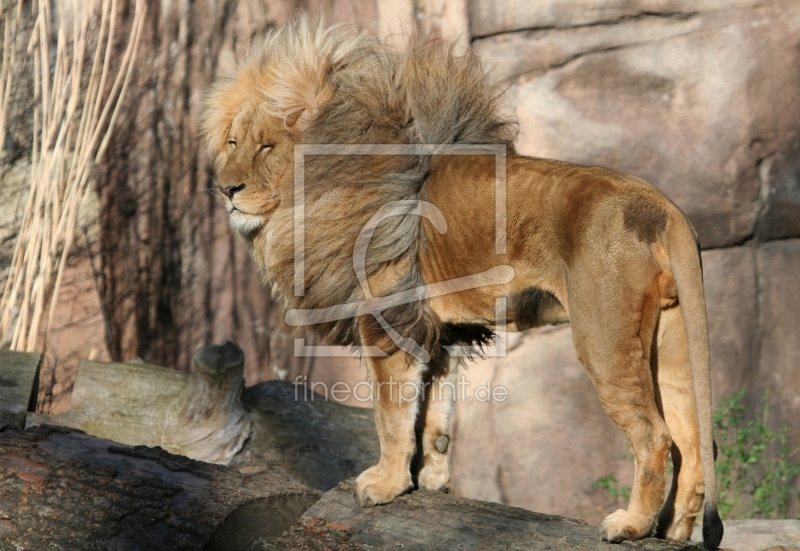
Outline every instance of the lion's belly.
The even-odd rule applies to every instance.
[[[545,325],[567,323],[569,319],[563,304],[554,294],[539,287],[531,286],[518,290],[511,290],[514,286],[490,286],[429,298],[429,304],[432,309],[443,322],[453,324],[481,325],[507,331],[519,331]]]

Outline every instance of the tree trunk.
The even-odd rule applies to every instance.
[[[97,437],[129,445],[159,446],[170,452],[186,456],[196,460],[229,465],[251,434],[253,422],[247,415],[242,405],[244,354],[236,344],[229,342],[223,345],[211,345],[197,350],[194,370],[188,375],[162,367],[135,362],[121,364],[86,361],[81,362],[74,386],[69,409],[65,412],[53,415],[28,413],[27,426],[47,424],[63,426],[80,430]]]
[[[38,353],[28,353],[5,350],[0,350],[0,424],[8,424],[20,428],[24,428],[26,414],[32,400],[37,371],[42,356]]]
[[[255,538],[281,535],[320,496],[319,492],[290,482],[280,475],[262,473],[245,475],[234,469],[195,461],[155,448],[123,446],[63,428],[36,427],[23,431],[7,426],[0,430],[0,549],[50,550],[55,549],[91,551],[96,550],[233,550],[246,549]]]
[[[247,416],[241,402],[241,397],[244,386],[243,372],[244,356],[242,349],[237,345],[229,341],[222,345],[213,345],[198,349],[195,354],[195,364],[177,408],[168,434],[169,450],[202,461],[227,465],[240,450],[251,434],[253,423]]]
[[[624,542],[614,546],[600,540],[598,529],[581,520],[543,514],[504,505],[473,500],[429,490],[419,490],[397,498],[390,504],[369,508],[358,507],[353,496],[354,480],[348,480],[327,493],[303,515],[302,523],[284,536],[276,539],[263,538],[251,546],[250,550],[316,550],[320,551],[402,549],[406,551],[447,551],[458,549],[537,551],[607,551],[611,549],[622,551],[635,549],[641,551],[693,551],[703,549],[692,542],[675,543],[650,538],[635,542]]]
[[[320,493],[292,483],[279,474],[244,475],[234,469],[195,461],[154,448],[121,446],[62,428],[36,427],[24,432],[8,426],[0,432],[0,549],[22,548],[31,551],[58,549],[103,550],[203,550],[207,551],[401,549],[405,551],[427,551],[459,549],[493,549],[587,551],[610,549],[609,543],[601,542],[597,528],[580,520],[542,514],[494,503],[482,502],[422,489],[398,498],[390,504],[371,508],[359,508],[353,497],[353,479],[343,482],[320,498]],[[663,551],[698,550],[696,544],[647,539],[615,545],[618,550]]]

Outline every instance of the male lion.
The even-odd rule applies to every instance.
[[[454,397],[451,346],[485,343],[498,325],[513,330],[570,321],[577,353],[596,387],[603,406],[629,440],[636,462],[630,508],[610,514],[599,527],[603,539],[614,542],[657,534],[670,539],[687,540],[704,499],[704,546],[717,549],[723,533],[716,506],[708,336],[699,252],[695,232],[678,208],[647,182],[624,173],[514,155],[515,122],[501,114],[502,95],[490,85],[473,54],[455,55],[453,49],[434,40],[412,40],[409,47],[394,49],[340,27],[329,28],[307,16],[299,16],[261,40],[233,80],[216,83],[208,95],[202,126],[232,229],[241,236],[265,277],[289,308],[289,323],[308,323],[330,343],[363,347],[375,393],[375,416],[381,447],[380,462],[357,477],[355,497],[362,506],[386,503],[415,486],[446,490],[450,481],[448,423]],[[665,502],[667,456],[671,451],[675,474]]]

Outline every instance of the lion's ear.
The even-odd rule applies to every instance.
[[[287,129],[294,133],[303,133],[309,126],[311,117],[306,108],[301,108],[286,115],[284,119],[284,123]]]
[[[315,81],[304,81],[296,85],[287,96],[291,101],[285,102],[291,105],[285,110],[284,124],[289,131],[296,134],[302,134],[308,129],[324,106],[333,97],[333,90],[322,72]]]

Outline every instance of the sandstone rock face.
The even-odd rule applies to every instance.
[[[607,2],[603,0],[546,0],[535,2],[525,2],[518,0],[473,0],[469,1],[471,31],[474,36],[482,36],[526,29],[557,28],[610,24],[618,20],[629,19],[654,14],[662,16],[679,18],[699,12],[728,10],[756,6],[761,3],[756,0],[674,0],[666,2],[662,0],[634,0],[626,2]]]
[[[698,230],[704,249],[740,243],[757,233],[765,238],[798,236],[800,209],[797,168],[800,122],[800,52],[797,47],[800,24],[800,3],[786,2],[764,7],[749,7],[747,2],[717,2],[713,11],[701,2],[689,11],[682,11],[679,1],[669,15],[652,15],[643,2],[624,4],[631,8],[600,9],[600,2],[586,2],[585,11],[559,2],[526,3],[532,18],[526,26],[538,28],[549,26],[551,17],[560,18],[554,28],[502,34],[473,42],[487,64],[495,67],[496,77],[510,82],[509,96],[521,120],[520,153],[610,167],[644,177],[658,186],[686,212]]]
[[[800,239],[770,242],[757,250],[759,305],[760,339],[758,349],[758,361],[752,365],[748,387],[753,393],[753,399],[758,399],[764,389],[770,391],[770,423],[776,427],[785,422],[792,427],[793,450],[800,442],[800,385],[798,381],[798,367],[800,363],[800,340],[797,335],[800,324],[800,287],[797,280],[800,273]]]
[[[753,364],[757,361],[756,353],[759,340],[759,326],[756,279],[756,249],[752,247],[738,247],[703,251],[702,256],[712,359],[712,375],[713,395],[715,400],[732,395],[748,385]]]

